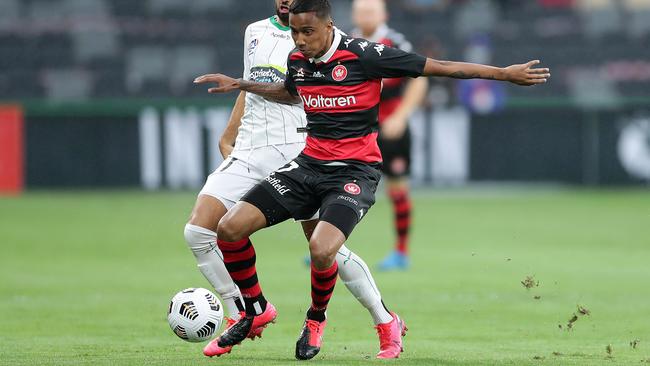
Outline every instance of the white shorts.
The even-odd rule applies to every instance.
[[[252,188],[271,173],[285,165],[295,158],[304,148],[304,142],[284,145],[270,146],[242,151],[235,151],[207,178],[206,183],[198,195],[207,195],[215,197],[223,203],[228,211]]]

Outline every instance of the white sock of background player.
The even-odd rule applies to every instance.
[[[362,259],[343,245],[338,252],[336,256],[336,260],[338,265],[339,276],[349,290],[365,308],[367,308],[371,315],[375,324],[380,324],[390,322],[393,318],[385,307],[382,301],[381,295],[378,289],[367,265]]]
[[[223,256],[216,244],[217,234],[210,230],[196,225],[186,224],[184,232],[185,239],[196,258],[198,267],[201,272],[218,294],[222,300],[227,312],[227,316],[237,321],[240,317],[240,312],[244,309],[240,291],[233,281],[226,268],[223,260]]]

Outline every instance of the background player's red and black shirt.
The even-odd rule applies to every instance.
[[[405,87],[408,79],[404,78],[387,78],[383,80],[383,86],[381,94],[381,101],[379,109],[379,115],[378,119],[380,124],[385,121],[388,117],[394,113],[401,103]],[[406,39],[404,35],[387,26],[386,24],[382,24],[369,39],[374,42],[383,44],[389,47],[396,48],[406,52],[412,52],[413,48],[411,43]],[[351,34],[355,36],[361,33],[359,30],[354,30]]]
[[[308,136],[303,154],[321,160],[355,160],[370,163],[381,162],[381,154],[377,145],[378,116],[381,91],[381,82],[383,78],[416,77],[421,76],[426,61],[425,57],[362,39],[349,37],[335,31],[334,41],[327,53],[318,59],[309,59],[298,51],[294,51],[289,55],[288,66],[288,76],[285,83],[287,90],[294,95],[299,95],[303,102],[308,121],[307,128]]]

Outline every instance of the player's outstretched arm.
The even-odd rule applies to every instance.
[[[198,77],[194,80],[194,84],[214,83],[219,86],[207,89],[209,93],[227,93],[235,90],[239,90],[259,95],[274,102],[289,104],[296,104],[301,102],[300,97],[291,95],[283,83],[264,83],[248,81],[241,79],[235,79],[222,74],[209,74]]]
[[[524,64],[517,64],[502,68],[478,64],[435,60],[429,58],[426,62],[423,74],[425,76],[441,76],[462,79],[471,79],[476,78],[505,81],[524,86],[530,86],[545,83],[551,77],[549,68],[535,68],[533,67],[541,62],[537,59]]]

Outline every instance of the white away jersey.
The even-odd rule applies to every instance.
[[[245,110],[238,133],[233,153],[260,147],[296,143],[304,143],[307,134],[297,132],[298,128],[305,127],[307,122],[302,104],[290,105],[274,103],[252,93],[246,93]],[[250,81],[284,83],[286,76],[287,59],[289,54],[295,47],[289,28],[278,23],[274,16],[251,24],[246,29],[244,41],[244,71],[243,78]]]

